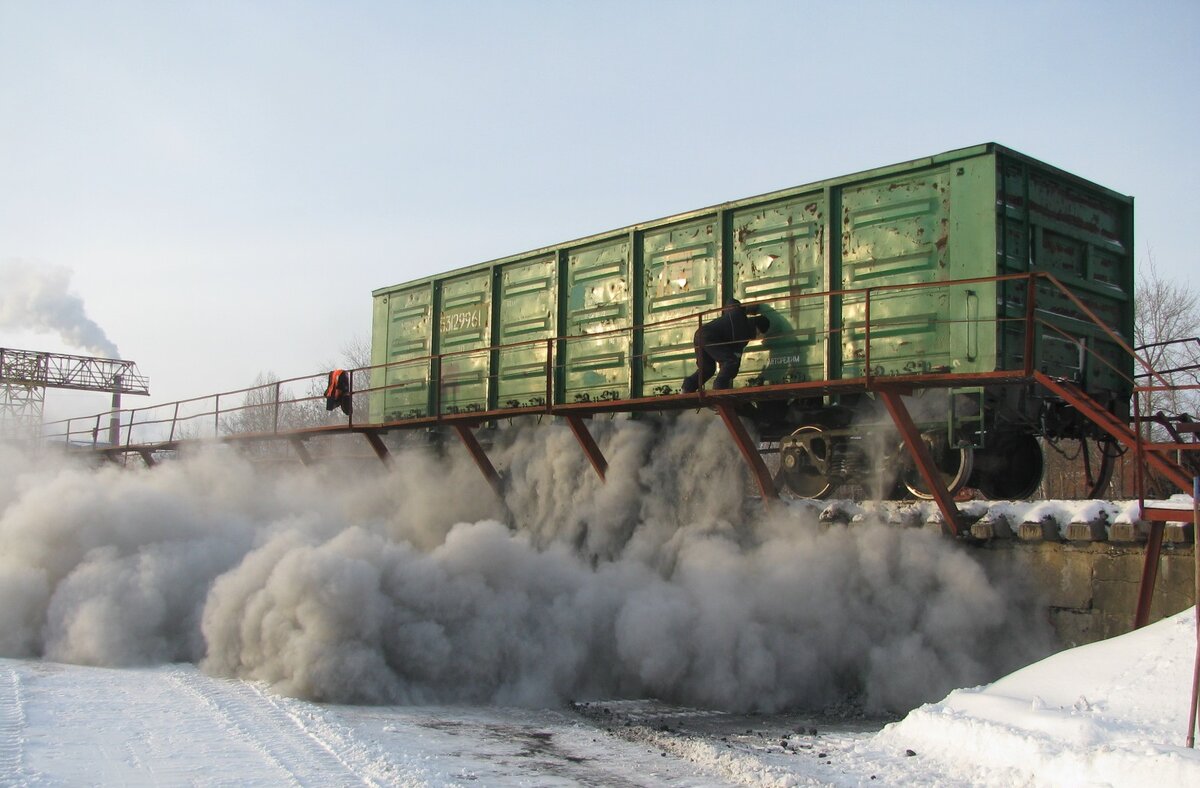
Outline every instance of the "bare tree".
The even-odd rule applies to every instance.
[[[279,431],[321,425],[324,421],[324,409],[323,402],[281,382],[277,376],[269,371],[258,375],[250,388],[229,402],[222,400],[222,415],[220,423],[221,432],[228,435],[252,433],[267,434]],[[278,454],[286,446],[255,442],[253,454]]]
[[[1159,273],[1152,258],[1139,274],[1138,280],[1134,337],[1140,353],[1170,386],[1196,385],[1200,382],[1200,298],[1187,282],[1167,279]],[[1172,418],[1181,414],[1196,414],[1200,409],[1200,391],[1193,389],[1173,389],[1141,392],[1138,397],[1141,415],[1152,416],[1159,413]],[[1138,383],[1149,386],[1163,386],[1159,378],[1141,377]]]
[[[360,335],[355,335],[343,345],[341,350],[343,361],[348,368],[357,369],[369,367],[371,363],[371,338]]]

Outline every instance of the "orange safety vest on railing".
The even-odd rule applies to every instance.
[[[335,369],[329,373],[329,382],[325,393],[327,412],[340,406],[344,413],[351,416],[353,407],[350,376],[343,369]]]

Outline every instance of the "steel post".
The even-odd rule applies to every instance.
[[[390,464],[391,456],[389,451],[382,439],[376,432],[369,431],[362,433],[371,446],[378,458],[385,466]]]
[[[1033,373],[1035,366],[1034,354],[1036,350],[1035,339],[1036,312],[1035,295],[1036,290],[1034,277],[1032,273],[1026,281],[1026,301],[1024,345],[1023,349],[1024,357],[1024,369],[1027,376]]]
[[[1164,522],[1160,520],[1150,522],[1150,529],[1139,587],[1138,597],[1134,623],[1134,629],[1140,628],[1149,623],[1149,617],[1157,576],[1165,526]]]
[[[732,404],[718,401],[715,405],[717,410],[751,470],[764,501],[769,506],[778,503],[779,497],[774,481],[759,452],[737,414]]]
[[[120,419],[122,378],[119,374],[112,378],[112,406],[109,429],[109,444],[116,447],[120,442]]]
[[[958,509],[952,498],[920,433],[912,419],[898,392],[880,388],[879,394],[902,437],[921,475],[933,496],[952,536],[958,536],[962,530]]]
[[[301,462],[305,466],[312,466],[312,459],[306,448],[302,439],[298,437],[291,437],[289,440],[293,446]]]
[[[566,418],[573,433],[595,471],[602,481],[606,480],[607,464],[606,460],[581,417],[576,415],[568,415]]]
[[[1193,511],[1194,595],[1193,601],[1197,604],[1196,627],[1196,646],[1194,664],[1192,690],[1190,698],[1188,730],[1186,744],[1188,748],[1194,748],[1198,701],[1200,703],[1200,549],[1196,548],[1200,541],[1197,537],[1200,533],[1200,477],[1193,477]]]
[[[470,425],[456,423],[452,425],[483,475],[498,497],[503,501],[504,497],[503,483],[498,473],[472,431]]]

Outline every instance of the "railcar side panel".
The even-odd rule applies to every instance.
[[[560,382],[558,404],[626,399],[631,396],[632,337],[629,330],[633,325],[633,287],[631,283],[631,243],[628,235],[567,250],[562,300],[565,304],[564,333],[567,338],[559,343],[557,362]]]
[[[439,313],[436,351],[441,357],[440,388],[437,394],[440,414],[452,414],[487,410],[491,381],[491,296],[492,270],[487,268],[437,282]]]
[[[716,216],[646,231],[643,237],[643,305],[642,325],[661,324],[648,327],[642,332],[642,390],[633,394],[646,396],[678,391],[683,378],[695,368],[694,335],[703,320],[702,312],[717,309],[721,306],[718,223]]]
[[[841,289],[859,291],[869,288],[887,288],[870,292],[855,292],[842,298],[841,376],[853,377],[870,375],[889,375],[936,372],[972,372],[995,368],[995,358],[980,341],[980,313],[988,307],[978,285],[891,289],[897,286],[932,283],[994,275],[994,226],[990,220],[981,224],[962,203],[969,203],[978,193],[965,182],[966,168],[952,164],[844,187],[841,194]],[[870,345],[866,342],[869,310]]]
[[[783,201],[753,206],[734,212],[731,217],[731,229],[727,242],[732,246],[732,287],[734,297],[744,301],[770,301],[761,308],[771,322],[771,330],[763,341],[748,344],[735,387],[820,380],[824,377],[826,299],[810,295],[826,290],[824,252],[826,201],[822,191]]]
[[[376,418],[376,409],[380,409],[380,420],[388,420],[430,416],[433,361],[433,285],[425,283],[393,291],[376,297],[376,330],[373,349],[373,364],[402,361],[376,371],[373,379],[381,379],[386,387],[381,396],[372,397],[372,418]]]
[[[498,320],[498,348],[495,359],[497,407],[526,407],[546,404],[548,389],[549,342],[557,335],[557,255],[549,254],[504,265],[498,269],[498,293],[495,304]]]

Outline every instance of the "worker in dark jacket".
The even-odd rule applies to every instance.
[[[738,300],[732,298],[719,317],[705,324],[695,332],[694,341],[698,370],[683,380],[682,393],[693,393],[711,378],[719,365],[719,371],[713,385],[714,390],[730,388],[733,379],[739,371],[742,354],[748,342],[763,335],[768,331],[770,324],[766,317],[758,314],[759,310],[757,304],[744,308]]]

